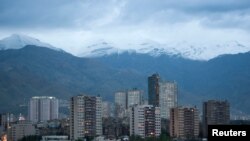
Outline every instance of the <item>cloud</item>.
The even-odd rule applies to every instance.
[[[186,21],[185,17],[189,17],[189,19],[205,17],[205,18],[209,19],[215,15],[226,15],[231,13],[234,11],[239,11],[241,12],[236,12],[234,16],[238,16],[249,13],[250,1],[246,0],[202,0],[204,1],[196,0],[159,0],[155,1],[149,0],[73,0],[39,0],[35,1],[31,0],[19,0],[17,1],[1,0],[0,13],[0,27],[37,27],[46,28],[50,27],[54,28],[57,27],[68,28],[77,27],[84,28],[95,25],[97,26],[115,23],[124,24],[134,24],[147,21],[151,19],[155,19],[159,22],[173,22],[175,21],[182,22]],[[177,14],[177,16],[173,15]]]
[[[0,7],[0,36],[17,32],[34,36],[55,45],[61,46],[74,51],[80,50],[82,44],[101,39],[122,44],[126,42],[134,42],[144,40],[153,40],[159,42],[170,42],[187,40],[194,42],[211,42],[215,41],[222,42],[230,40],[238,40],[244,42],[250,39],[250,0],[104,0],[23,0],[18,0],[14,1],[6,0],[0,0]]]
[[[71,28],[84,27],[89,25],[89,23],[105,18],[113,12],[116,6],[113,4],[117,4],[113,1],[108,0],[104,2],[93,0],[52,0],[54,1],[48,0],[37,0],[39,1],[27,0],[15,1],[15,2],[7,0],[1,0],[0,21],[0,26],[15,28],[16,27],[27,28],[31,27],[48,28]]]

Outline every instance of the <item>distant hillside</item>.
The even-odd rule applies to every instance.
[[[197,61],[186,59],[179,57],[162,55],[158,57],[154,57],[144,54],[128,53],[118,54],[120,55],[115,54],[98,58],[98,61],[100,61],[115,68],[125,70],[129,69],[142,74],[143,75],[148,76],[153,73],[157,72],[161,75],[162,79],[169,80],[174,80],[178,83],[179,87],[179,96],[180,104],[189,105],[196,105],[200,107],[203,101],[209,99],[219,99],[223,100],[227,99],[231,103],[232,111],[237,112],[243,111],[244,112],[250,114],[250,105],[249,103],[250,99],[249,94],[250,96],[250,53],[245,53],[233,55],[226,55],[218,57],[208,61]]]
[[[144,77],[137,73],[129,70],[112,69],[112,68],[99,63],[93,59],[79,58],[67,53],[50,49],[48,48],[33,46],[27,46],[21,49],[7,50],[0,51],[0,112],[19,112],[20,110],[19,106],[27,102],[29,98],[33,96],[46,95],[56,96],[61,99],[68,99],[72,96],[84,93],[92,95],[101,95],[104,99],[113,100],[113,93],[118,89],[123,89],[135,87],[141,87],[144,82]]]
[[[153,57],[147,54],[129,53],[114,54],[90,59],[76,57],[65,52],[43,47],[31,46],[27,46],[21,49],[10,49],[0,51],[0,112],[19,112],[22,110],[27,110],[27,107],[19,107],[27,102],[30,97],[40,95],[48,95],[55,96],[61,99],[69,99],[71,96],[84,93],[92,95],[101,95],[106,100],[113,101],[113,95],[116,90],[130,89],[136,87],[143,90],[147,99],[147,77],[156,72],[160,74],[163,80],[174,80],[178,83],[179,89],[179,103],[182,105],[197,105],[199,108],[204,100],[213,99],[227,99],[231,104],[233,112],[244,112],[250,114],[249,93],[250,95],[250,53],[246,53],[234,55],[224,55],[208,61],[197,61],[186,59],[180,57],[163,55],[157,57]]]

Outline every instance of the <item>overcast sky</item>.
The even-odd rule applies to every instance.
[[[6,37],[14,33],[25,34],[39,39],[42,41],[47,42],[57,47],[61,47],[67,51],[75,53],[87,44],[98,41],[103,41],[112,42],[118,44],[124,44],[137,42],[152,41],[161,43],[180,42],[185,41],[197,43],[217,43],[232,41],[238,41],[244,44],[250,42],[250,0],[0,0],[0,38]]]

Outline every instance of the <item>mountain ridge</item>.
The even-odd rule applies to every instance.
[[[237,41],[230,41],[223,43],[211,43],[207,44],[201,43],[193,43],[185,41],[180,42],[166,43],[161,43],[154,41],[149,40],[132,43],[116,44],[118,43],[107,42],[103,40],[99,41],[95,41],[91,43],[86,43],[79,49],[80,51],[76,54],[72,53],[76,56],[81,57],[87,57],[92,58],[110,55],[115,54],[121,54],[126,52],[130,53],[147,54],[154,57],[158,57],[162,55],[165,55],[177,57],[181,57],[186,59],[195,60],[207,61],[222,55],[229,54],[235,54],[249,52],[250,50],[250,44],[245,43],[241,43]],[[64,51],[63,49],[55,47],[47,43],[41,42],[40,40],[30,37],[26,35],[18,34],[14,34],[9,37],[3,38],[5,39],[0,40],[0,50],[13,49],[19,49],[27,45],[32,45],[46,47],[59,51]]]
[[[175,56],[183,57],[183,58],[187,59],[196,60],[207,61],[211,59],[215,58],[221,55],[228,54],[233,54],[244,53],[250,51],[250,46],[244,45],[236,41],[232,41],[222,44],[212,44],[211,46],[202,44],[193,44],[188,42],[184,42],[168,44],[162,44],[155,42],[145,42],[133,44],[123,45],[124,47],[119,48],[119,45],[114,44],[105,42],[105,44],[102,43],[104,42],[87,45],[86,45],[82,52],[84,53],[80,53],[76,56],[89,57],[93,57],[91,58],[115,54],[120,54],[125,52],[143,54],[147,54],[154,57],[158,57],[162,55]]]
[[[0,111],[5,112],[12,111],[17,112],[19,108],[18,105],[23,104],[24,99],[28,100],[31,96],[39,96],[46,95],[55,96],[60,99],[68,99],[72,96],[84,93],[92,95],[100,95],[105,99],[113,99],[114,88],[125,89],[128,87],[138,87],[140,83],[142,83],[141,79],[137,81],[132,81],[134,78],[142,78],[140,75],[132,71],[126,70],[120,70],[108,67],[101,63],[93,59],[76,57],[68,53],[60,52],[47,48],[30,45],[17,50],[4,50],[0,51],[0,97],[1,101],[0,106]],[[15,102],[11,99],[15,97]]]
[[[223,55],[219,57],[212,59],[208,61],[201,61],[189,60],[177,57],[171,57],[166,55],[158,57],[153,57],[143,54],[128,54],[108,56],[99,57],[99,61],[110,65],[115,68],[122,69],[131,69],[141,73],[145,76],[149,76],[156,72],[160,74],[163,79],[176,81],[179,85],[180,91],[179,99],[181,104],[201,105],[202,101],[210,99],[217,99],[228,100],[231,104],[232,110],[236,111],[241,109],[245,112],[250,112],[244,107],[249,107],[250,105],[246,103],[249,99],[250,88],[249,90],[248,86],[250,83],[250,62],[248,61],[250,58],[250,52],[231,55]]]
[[[55,47],[47,43],[42,42],[38,39],[25,35],[21,34],[12,34],[11,36],[4,38],[1,40],[0,41],[0,50],[15,49],[20,49],[26,46],[27,45],[33,45],[41,47],[45,47],[55,50],[59,51],[63,51],[64,50]]]
[[[249,87],[250,81],[250,52],[230,55],[224,55],[205,61],[185,59],[179,56],[160,55],[156,57],[145,54],[134,52],[122,52],[118,54],[112,54],[91,58],[87,58],[77,57],[68,53],[55,50],[50,48],[31,45],[18,49],[12,49],[0,50],[0,99],[4,101],[0,103],[0,111],[14,111],[18,109],[18,105],[23,104],[23,100],[35,95],[48,95],[55,96],[59,98],[68,99],[72,96],[82,93],[96,95],[100,94],[105,100],[112,100],[115,91],[123,90],[133,88],[138,88],[143,90],[146,97],[147,93],[147,77],[157,72],[166,80],[174,80],[178,83],[180,92],[179,100],[181,104],[201,105],[201,102],[208,99],[227,99],[232,105],[234,111],[240,110],[249,114],[250,105],[248,104],[250,91]],[[15,97],[15,102],[11,99]]]

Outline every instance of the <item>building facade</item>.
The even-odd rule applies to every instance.
[[[128,108],[135,105],[141,105],[142,103],[142,91],[140,90],[135,89],[131,90],[128,90],[127,93],[127,106]]]
[[[18,141],[18,140],[23,138],[24,136],[35,135],[36,135],[36,131],[35,127],[31,122],[27,121],[18,121],[15,123],[11,124],[11,125],[7,132],[7,140],[10,141]]]
[[[118,91],[120,92],[116,92],[115,95],[115,104],[120,106],[122,108],[126,109],[127,105],[126,102],[127,104],[127,95],[125,91]]]
[[[29,116],[29,120],[33,122],[45,121],[54,119],[58,119],[58,114],[59,106],[58,99],[54,97],[42,96],[40,97],[33,97],[30,99],[29,106],[29,111],[28,109]]]
[[[113,104],[111,102],[103,101],[102,102],[102,117],[104,118],[113,117],[113,111],[114,113],[113,109],[114,111],[113,107]]]
[[[160,113],[160,109],[159,107],[155,107],[152,105],[136,105],[138,106],[131,107],[130,110],[130,135],[138,135],[142,137],[142,138],[149,137],[158,137],[161,133],[161,122]]]
[[[214,100],[210,100],[203,103],[203,136],[206,137],[207,137],[207,129],[208,125],[216,125],[229,124],[230,122],[230,105],[228,101],[220,101]]]
[[[10,123],[17,121],[16,120],[16,116],[15,118],[14,114],[8,113],[2,113],[4,114],[0,114],[0,127],[1,127],[3,131],[7,131],[8,127],[9,129]]]
[[[172,108],[170,114],[170,135],[172,138],[187,139],[194,139],[198,138],[199,134],[199,116],[198,109],[195,107],[191,108],[185,107],[174,107],[176,108]]]
[[[101,97],[89,96],[84,95],[80,95],[71,98],[70,119],[70,138],[71,140],[82,139],[86,137],[92,137],[102,135],[102,101]]]
[[[172,82],[169,81],[165,82],[160,82],[159,85],[160,90],[159,93],[161,114],[161,118],[168,119],[169,119],[170,115],[170,109],[176,107],[177,107],[177,99],[178,91],[177,84],[176,82]]]
[[[143,102],[143,91],[135,88],[133,89],[124,91],[120,91],[115,93],[115,117],[122,118],[128,118],[129,116],[129,108],[132,106],[137,105],[141,105]]]
[[[127,93],[124,91],[119,91],[115,93],[115,106],[114,104],[115,108],[114,113],[115,117],[121,118],[126,117],[126,114],[127,110],[126,112],[127,106]]]
[[[64,136],[60,135],[61,136],[57,135],[51,135],[47,136],[42,136],[42,137],[41,141],[69,141],[68,136]]]
[[[159,90],[160,92],[159,87],[160,78],[159,74],[153,74],[152,76],[148,77],[148,101],[149,105],[153,105],[157,107],[159,107],[160,103],[159,98]]]

